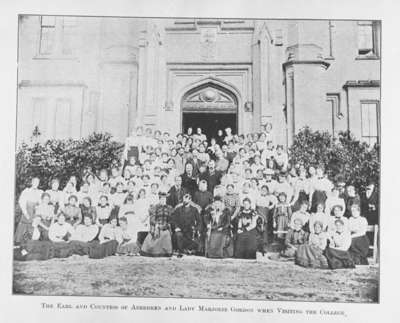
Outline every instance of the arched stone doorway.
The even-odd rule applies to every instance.
[[[219,129],[223,130],[227,127],[231,128],[233,133],[237,133],[238,125],[238,101],[236,96],[229,90],[219,85],[212,83],[207,83],[189,90],[182,98],[181,104],[182,116],[182,131],[186,132],[189,127],[193,127],[194,133],[198,127],[202,128],[204,134],[206,134],[208,139],[215,137]]]

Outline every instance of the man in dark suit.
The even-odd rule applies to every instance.
[[[214,188],[221,183],[222,174],[221,172],[216,170],[215,163],[215,161],[214,160],[210,160],[208,164],[208,169],[204,178],[207,182],[208,191],[212,193],[213,195]]]
[[[176,176],[175,179],[175,185],[171,187],[168,193],[167,198],[167,205],[169,205],[173,207],[173,208],[180,203],[182,203],[184,194],[185,193],[183,188],[182,187],[182,180],[181,176]]]
[[[365,191],[362,195],[361,198],[361,209],[362,213],[361,213],[367,220],[369,225],[373,225],[378,224],[379,220],[379,195],[376,188],[374,183],[370,182],[367,186]]]
[[[190,254],[198,252],[201,244],[200,241],[202,229],[202,221],[198,209],[192,205],[192,199],[190,194],[186,193],[183,198],[183,203],[175,208],[172,216],[171,225],[172,228],[175,247],[178,251],[178,257],[182,257],[183,254]]]

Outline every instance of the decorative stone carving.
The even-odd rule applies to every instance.
[[[247,101],[244,106],[245,112],[253,112],[253,102],[251,101]]]
[[[187,112],[192,111],[201,111],[206,112],[213,111],[217,110],[221,112],[223,111],[228,112],[235,113],[237,109],[237,104],[235,99],[233,95],[218,88],[217,88],[210,85],[196,90],[188,94],[184,99],[182,104],[182,108]]]
[[[217,29],[215,28],[201,28],[200,31],[200,55],[202,60],[205,61],[209,61],[215,59],[216,55],[216,47],[217,33]]]
[[[171,101],[166,101],[164,105],[164,110],[167,111],[173,111],[173,102]]]

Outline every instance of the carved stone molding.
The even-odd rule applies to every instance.
[[[251,101],[247,101],[244,106],[245,112],[253,112],[253,102]]]
[[[173,111],[173,102],[171,101],[166,101],[164,105],[164,110],[167,111]]]

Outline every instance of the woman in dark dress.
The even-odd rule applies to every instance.
[[[205,256],[209,258],[229,258],[233,256],[233,243],[230,230],[230,211],[224,204],[221,197],[217,196],[214,201],[211,207],[207,208],[205,216],[206,227],[207,229],[205,245]]]
[[[170,225],[173,208],[166,204],[166,193],[160,191],[159,196],[160,200],[158,204],[150,208],[149,212],[150,214],[150,232],[146,237],[143,243],[141,250],[141,255],[145,256],[154,257],[171,257],[173,252],[172,246],[172,242],[171,231]]]
[[[235,258],[250,259],[256,259],[256,253],[259,248],[260,240],[262,243],[262,228],[262,219],[255,211],[251,209],[251,202],[249,198],[244,198],[243,203],[243,207],[240,211],[238,215],[238,227],[235,245],[235,250],[234,254]]]

